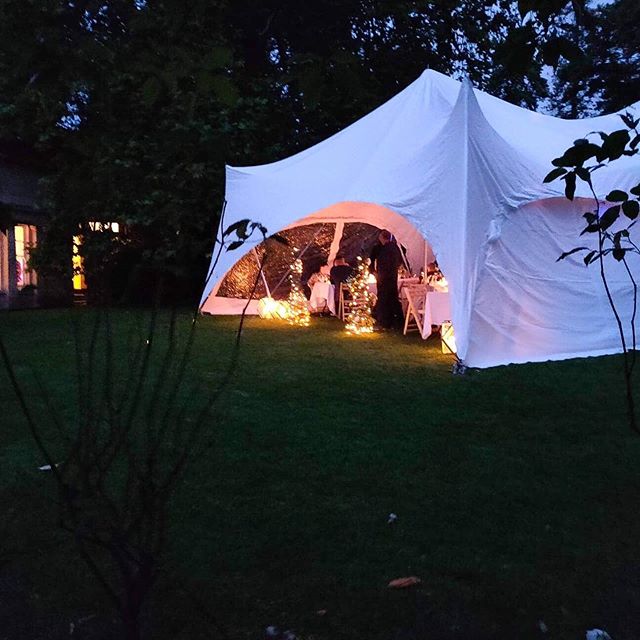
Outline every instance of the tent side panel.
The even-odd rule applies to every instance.
[[[503,224],[501,234],[490,247],[477,294],[471,325],[471,341],[466,362],[471,366],[484,367],[517,362],[552,360],[620,352],[620,340],[599,274],[598,265],[585,266],[579,253],[557,263],[559,254],[579,244],[596,243],[595,239],[578,236],[585,223],[580,215],[591,206],[585,199],[571,203],[563,199],[549,199],[528,204],[515,211]],[[633,292],[622,266],[611,260],[607,262],[608,276],[616,302],[628,327],[632,312]],[[640,278],[640,259],[631,265]]]

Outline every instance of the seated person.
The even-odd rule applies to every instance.
[[[441,273],[439,269],[437,261],[433,261],[428,264],[427,269],[427,276],[429,276],[436,275]]]
[[[318,282],[328,282],[330,278],[329,277],[329,268],[327,264],[325,264],[320,267],[319,271],[312,274],[308,279],[307,284],[310,290]]]
[[[330,277],[332,284],[336,285],[336,286],[345,281],[353,274],[353,268],[349,265],[341,254],[338,254],[334,261],[334,265],[330,271]]]
[[[444,276],[439,268],[437,261],[428,264],[427,273],[427,277],[426,282],[431,285],[438,283],[444,280]]]
[[[339,302],[340,285],[347,280],[353,275],[353,269],[346,261],[343,255],[338,254],[334,261],[334,265],[330,271],[330,278],[335,287],[336,310],[338,308]]]

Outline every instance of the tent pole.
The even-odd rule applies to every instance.
[[[425,238],[424,255],[424,275],[425,281],[426,281],[428,270],[428,252],[429,246],[427,241]]]
[[[331,267],[331,263],[335,260],[335,258],[338,253],[340,245],[344,230],[344,222],[339,220],[336,224],[336,227],[333,240],[329,250],[328,263]]]
[[[257,264],[259,268],[262,279],[267,293],[267,297],[271,298],[271,292],[268,285],[261,262],[259,257],[255,245],[252,250],[254,254]]]
[[[311,239],[303,249],[298,256],[298,259],[301,259],[304,254],[311,244],[315,239],[327,223],[322,223],[319,229],[315,233]],[[289,274],[285,272],[285,274],[276,285],[273,290],[275,292],[281,285]]]
[[[411,271],[409,263],[405,252],[401,248],[400,251],[402,258],[403,262],[408,273],[411,274]]]

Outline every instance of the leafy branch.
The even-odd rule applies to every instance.
[[[544,179],[545,183],[560,179],[565,182],[565,196],[570,200],[574,199],[578,181],[586,183],[594,201],[594,209],[583,214],[586,224],[580,235],[597,234],[597,247],[593,249],[585,246],[576,247],[560,254],[559,261],[577,253],[588,252],[582,257],[586,266],[598,261],[600,275],[616,324],[622,347],[626,390],[628,419],[630,427],[640,434],[635,412],[632,383],[632,377],[636,362],[636,350],[637,344],[636,323],[638,300],[638,284],[628,261],[629,254],[640,254],[640,248],[631,236],[631,229],[636,224],[640,211],[640,182],[628,191],[614,189],[606,197],[604,203],[598,196],[593,180],[594,173],[625,156],[630,157],[638,154],[640,142],[640,118],[636,119],[629,112],[619,115],[627,128],[608,133],[594,131],[585,138],[579,139],[559,157],[551,161],[555,168]],[[607,255],[623,265],[633,291],[633,304],[630,322],[631,336],[631,346],[627,340],[623,320],[613,297],[606,273],[604,259]],[[596,136],[600,138],[600,143],[594,141]]]

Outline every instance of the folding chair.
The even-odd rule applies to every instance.
[[[344,322],[348,313],[350,310],[353,303],[348,285],[345,283],[340,283],[339,296],[338,317]]]
[[[428,290],[426,284],[418,284],[416,285],[407,285],[405,288],[407,306],[403,334],[406,335],[408,331],[417,330],[420,332],[422,338],[425,339],[431,334],[431,325],[425,326],[425,312],[426,298]]]

